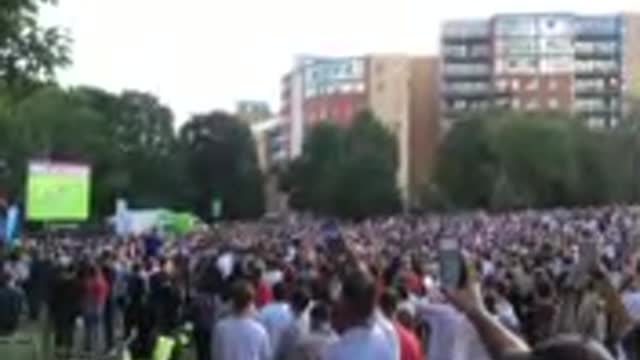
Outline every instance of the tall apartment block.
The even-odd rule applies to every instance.
[[[439,120],[439,60],[434,57],[415,57],[404,55],[369,55],[352,57],[321,57],[305,56],[298,58],[293,69],[283,77],[280,116],[289,125],[290,155],[295,158],[301,154],[305,135],[313,125],[321,121],[331,121],[347,126],[358,112],[365,109],[371,109],[385,125],[398,138],[399,156],[398,182],[407,205],[418,187],[426,182],[435,151]]]
[[[628,14],[593,16],[584,16],[567,13],[546,13],[542,14],[514,14],[498,15],[486,20],[449,21],[443,25],[441,43],[442,77],[442,111],[446,126],[466,112],[495,108],[528,111],[561,111],[572,112],[583,118],[593,127],[610,127],[616,125],[626,110],[627,99],[640,97],[640,15]]]

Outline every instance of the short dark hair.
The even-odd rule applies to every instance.
[[[233,284],[232,290],[232,303],[235,311],[242,311],[248,308],[254,301],[255,293],[253,286],[248,282],[241,280]]]
[[[357,270],[347,275],[344,279],[342,291],[342,299],[346,304],[351,312],[358,318],[363,319],[370,317],[373,313],[375,306],[376,287],[372,277],[368,273],[361,270]]]
[[[277,283],[272,286],[273,294],[273,296],[276,301],[284,301],[287,297],[287,289],[284,283],[280,282]]]
[[[312,308],[310,312],[310,316],[312,327],[315,327],[324,323],[328,322],[330,318],[330,311],[329,307],[326,303],[322,302],[315,303]]]
[[[398,297],[397,292],[390,288],[388,288],[381,294],[379,303],[381,308],[385,315],[390,316],[394,314],[396,310],[398,302]]]
[[[303,312],[307,307],[310,301],[310,296],[309,292],[306,287],[297,287],[292,294],[290,301],[292,307],[295,313],[299,313]]]

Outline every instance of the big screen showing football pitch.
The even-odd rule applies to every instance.
[[[89,215],[90,182],[91,168],[85,165],[54,162],[42,162],[34,161],[29,164],[27,187],[27,219],[33,221],[79,221],[86,220]]]

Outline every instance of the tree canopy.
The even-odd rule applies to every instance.
[[[559,113],[507,113],[477,114],[456,124],[446,137],[441,147],[435,182],[439,194],[444,194],[447,205],[459,208],[487,208],[502,209],[509,208],[596,205],[614,202],[629,202],[638,200],[638,196],[634,194],[638,178],[638,140],[639,133],[630,126],[637,123],[630,119],[615,129],[589,129],[583,120]]]
[[[360,219],[370,216],[389,214],[398,210],[400,203],[396,182],[397,150],[395,139],[371,112],[365,111],[356,115],[351,125],[345,129],[329,121],[320,123],[311,129],[305,143],[302,156],[291,165],[289,176],[286,181],[291,194],[290,203],[294,208],[311,211],[321,214]]]

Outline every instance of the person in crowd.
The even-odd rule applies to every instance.
[[[284,359],[291,358],[291,354],[302,336],[306,335],[310,330],[310,321],[308,312],[310,303],[310,296],[309,292],[305,286],[299,285],[293,292],[290,299],[290,305],[294,320],[291,321],[282,334],[275,349],[275,359]]]
[[[387,289],[382,295],[380,301],[380,305],[383,312],[387,318],[392,319],[400,347],[400,360],[424,360],[425,358],[418,338],[414,332],[412,327],[407,327],[398,321],[397,316],[397,308],[398,298],[395,292],[391,289]]]
[[[148,298],[148,289],[143,271],[142,265],[138,263],[133,265],[130,275],[127,277],[126,298],[124,314],[124,332],[126,339],[132,336],[135,329],[138,329],[138,333],[140,333],[140,329],[141,319],[143,315]]]
[[[291,350],[287,353],[275,359],[290,360],[319,360],[324,359],[327,350],[330,344],[334,343],[338,338],[331,326],[330,313],[330,309],[328,305],[323,302],[317,302],[312,305],[309,315],[309,331],[300,334],[293,345]]]
[[[264,306],[259,312],[258,319],[265,327],[269,335],[271,344],[274,349],[278,349],[283,333],[288,327],[294,323],[294,315],[290,305],[287,300],[287,292],[285,284],[280,282],[273,285],[273,293],[274,301]]]
[[[25,283],[25,292],[27,297],[29,312],[29,316],[30,320],[35,321],[39,319],[43,302],[47,300],[47,290],[51,279],[50,276],[53,271],[52,264],[49,258],[37,250],[33,251],[28,278]]]
[[[323,359],[330,360],[365,359],[390,360],[395,360],[399,359],[398,341],[394,331],[392,330],[393,339],[390,339],[389,333],[375,316],[376,308],[376,287],[374,279],[366,271],[360,270],[344,277],[340,300],[334,311],[334,326],[340,334],[340,339],[328,346]]]
[[[190,318],[193,324],[193,336],[198,360],[211,360],[212,353],[211,350],[211,341],[213,334],[213,328],[216,318],[216,289],[212,286],[206,286],[206,284],[201,284],[202,286],[195,291],[190,303]]]
[[[99,336],[104,314],[104,308],[109,292],[108,284],[103,275],[99,267],[95,264],[87,264],[80,276],[83,290],[82,301],[82,315],[85,335],[84,338],[84,349],[86,352],[95,353],[100,350],[100,338]]]
[[[152,274],[149,280],[149,286],[150,290],[149,297],[149,304],[152,310],[152,314],[155,329],[161,334],[170,334],[178,327],[182,312],[182,298],[178,288],[175,282],[173,264],[170,259],[162,258],[159,262],[159,267],[156,272]]]
[[[13,334],[18,330],[20,323],[20,316],[25,306],[23,293],[22,293],[11,284],[10,274],[0,270],[0,337],[8,336]]]
[[[251,270],[253,278],[253,284],[256,290],[256,307],[259,309],[265,306],[273,301],[274,296],[272,287],[267,283],[263,277],[263,271],[258,265],[253,265]]]
[[[62,356],[62,358],[68,357],[73,347],[74,332],[77,318],[80,314],[80,309],[81,305],[79,300],[82,296],[82,290],[78,281],[75,270],[71,264],[60,264],[53,275],[49,299],[48,312],[54,333],[54,343],[56,348],[56,352]]]
[[[116,299],[114,290],[116,283],[116,270],[114,266],[112,255],[110,252],[105,252],[102,256],[100,268],[107,285],[108,292],[104,306],[103,320],[102,322],[104,333],[105,343],[106,349],[111,349],[114,345],[114,325],[116,314]]]
[[[213,343],[212,347],[214,360],[270,360],[272,356],[273,352],[267,331],[261,323],[254,319],[255,309],[254,305],[255,297],[255,293],[252,285],[245,281],[239,281],[233,285],[231,293],[231,299],[233,307],[233,312],[230,316],[220,320],[215,324]]]

